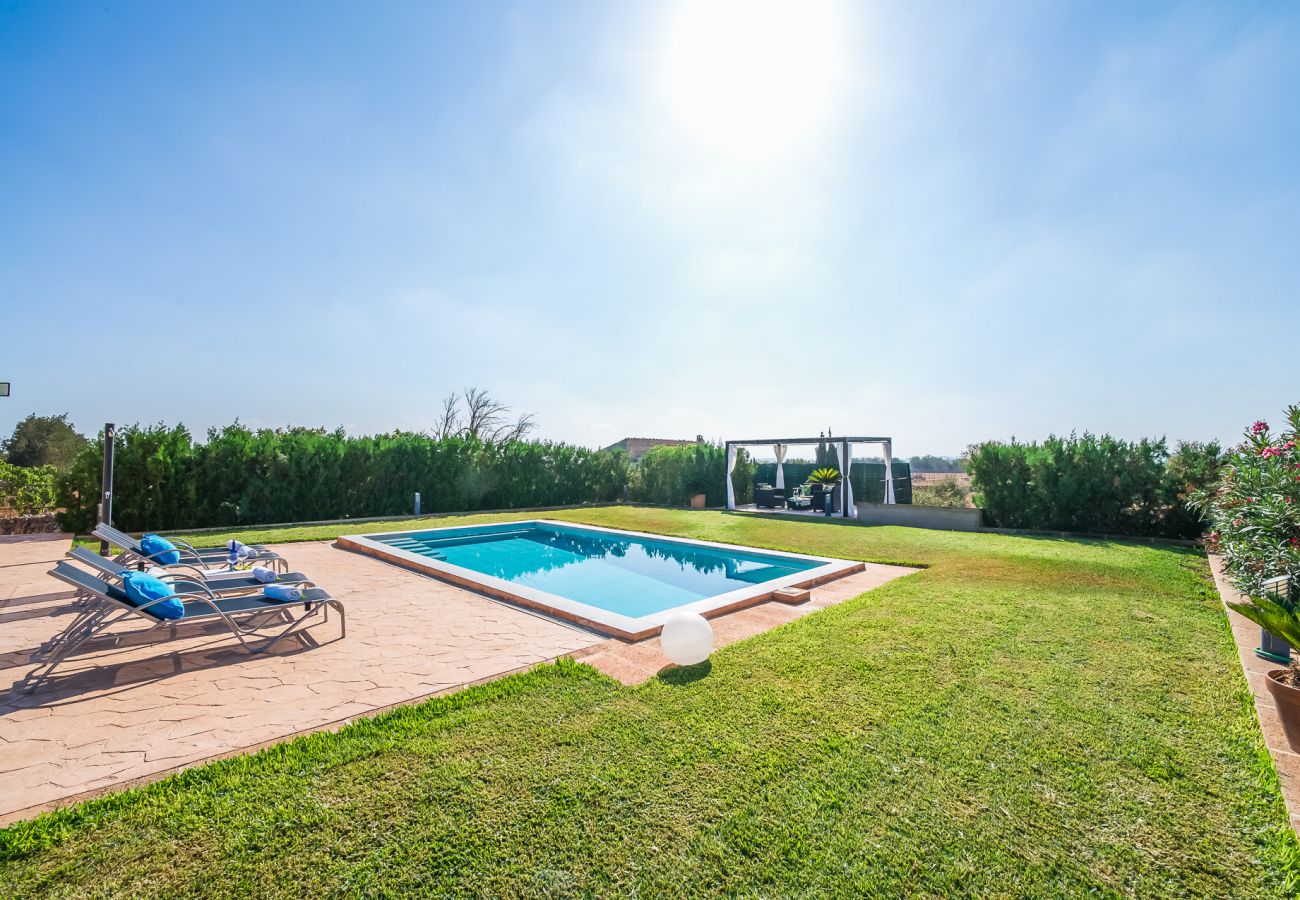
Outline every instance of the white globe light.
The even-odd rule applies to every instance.
[[[678,612],[671,616],[663,625],[660,637],[661,646],[664,653],[672,662],[680,666],[688,666],[700,663],[709,658],[713,648],[714,633],[708,621],[698,614],[689,612]]]

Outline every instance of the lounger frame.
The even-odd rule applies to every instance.
[[[92,534],[123,549],[123,554],[119,555],[118,560],[135,558],[151,564],[166,567],[176,564],[165,564],[145,553],[138,539],[105,523],[98,523]],[[214,564],[228,567],[228,557],[225,551],[218,548],[199,550],[180,538],[168,538],[180,555],[182,563],[195,567],[206,568]],[[259,547],[249,547],[253,552],[245,558],[246,562],[263,564],[281,573],[287,572],[287,562],[275,552]]]
[[[186,589],[144,604],[134,605],[115,598],[106,591],[110,582],[67,562],[59,562],[47,573],[69,585],[88,600],[72,622],[43,646],[37,655],[40,665],[24,679],[24,691],[30,693],[43,683],[61,663],[77,649],[100,634],[111,625],[135,615],[149,622],[152,630],[171,625],[171,638],[176,636],[176,626],[193,622],[221,622],[229,629],[244,650],[251,654],[265,652],[287,637],[298,632],[319,613],[323,622],[328,621],[328,608],[333,607],[339,614],[342,638],[346,638],[346,614],[343,604],[320,588],[308,588],[299,602],[259,601],[253,596],[221,596],[207,586],[185,581]],[[255,617],[276,612],[289,612],[301,608],[301,614],[290,618],[282,630],[258,641],[255,636],[267,629],[263,626],[246,626],[235,617]],[[179,599],[187,608],[183,619],[163,619],[148,613],[149,608],[170,599]],[[192,607],[199,607],[201,611],[192,613]]]

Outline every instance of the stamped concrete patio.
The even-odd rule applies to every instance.
[[[643,681],[667,665],[655,641],[620,642],[323,542],[286,544],[275,548],[347,606],[348,634],[342,641],[336,615],[264,655],[242,653],[227,631],[188,625],[175,641],[143,636],[140,622],[115,626],[119,639],[100,641],[70,658],[36,694],[26,695],[15,689],[34,666],[33,653],[73,615],[72,593],[45,573],[69,548],[68,536],[42,535],[0,540],[0,825],[95,794],[148,781],[198,763],[268,745],[295,735],[338,726],[351,719],[506,675],[565,655],[575,656],[628,683]],[[869,565],[866,571],[817,588],[812,601],[795,607],[769,602],[713,620],[720,646],[861,593],[913,569]]]

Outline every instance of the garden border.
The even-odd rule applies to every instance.
[[[1208,558],[1214,584],[1219,594],[1236,647],[1243,675],[1251,693],[1262,736],[1262,741],[1272,761],[1293,830],[1300,836],[1300,755],[1289,747],[1272,697],[1266,687],[1266,672],[1280,668],[1279,664],[1260,659],[1254,652],[1259,641],[1260,627],[1227,606],[1228,602],[1241,602],[1247,600],[1229,583],[1222,556],[1210,554]]]

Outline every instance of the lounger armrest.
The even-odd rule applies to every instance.
[[[173,542],[177,552],[181,554],[181,559],[191,558],[194,564],[201,566],[206,562],[202,555],[195,549],[191,546],[182,542],[179,545]]]
[[[210,558],[218,556],[223,556],[227,553],[223,548],[215,547],[199,549],[181,539],[171,539],[178,549],[187,551],[199,559],[203,559],[205,554]],[[280,558],[278,554],[259,545],[245,545],[251,553],[243,561],[268,560]]]
[[[166,576],[180,577],[185,572],[193,573],[194,578],[200,583],[206,583],[207,579],[207,573],[201,568],[184,562],[164,566]]]
[[[179,549],[186,550],[197,557],[201,555],[198,549],[188,542],[174,537],[169,539],[171,543]]]
[[[195,546],[184,540],[179,538],[170,538],[171,542],[179,548],[185,549],[198,556],[202,556],[205,552],[209,554],[222,554],[227,552],[225,548],[219,547],[196,548]],[[249,550],[258,553],[266,552],[264,547],[260,545],[245,545]]]

